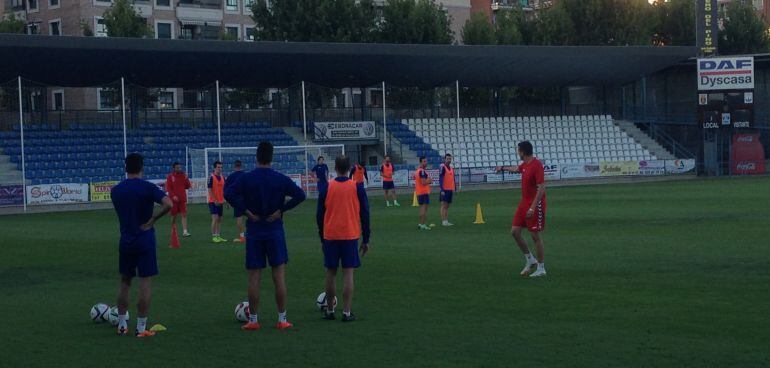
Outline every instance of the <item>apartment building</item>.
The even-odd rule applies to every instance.
[[[250,16],[250,6],[253,0],[135,0],[134,5],[137,12],[143,17],[154,32],[154,37],[162,39],[219,39],[224,38],[242,41],[253,40],[254,23]],[[92,31],[94,37],[107,37],[107,30],[104,24],[103,14],[112,4],[111,0],[2,0],[3,8],[1,13],[12,11],[27,22],[27,33],[57,36],[83,36],[86,28]],[[46,91],[32,96],[33,105],[45,106],[50,110],[110,110],[116,108],[120,100],[115,94],[115,88],[64,88],[48,87]],[[205,100],[204,93],[187,92],[173,88],[152,91],[152,98],[145,101],[145,108],[166,109],[173,109],[185,107],[199,107]]]

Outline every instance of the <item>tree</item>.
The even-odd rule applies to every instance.
[[[382,17],[379,41],[385,43],[437,44],[451,44],[454,39],[454,34],[450,27],[451,19],[444,8],[434,0],[388,0],[382,9]]]
[[[487,15],[483,13],[479,12],[472,15],[466,22],[462,30],[462,39],[464,44],[469,45],[490,45],[496,43],[495,31],[491,24]]]
[[[499,11],[496,16],[495,27],[495,34],[498,45],[515,45],[523,43],[524,39],[522,30],[526,27],[526,21],[522,11],[517,7],[513,8],[515,9]]]
[[[723,28],[719,33],[719,39],[718,43],[719,53],[724,55],[737,54],[744,54],[766,52],[768,49],[768,35],[765,30],[764,22],[755,11],[751,3],[744,5],[737,1],[733,1],[728,5],[724,19]]]
[[[84,20],[81,20],[79,24],[81,29],[82,35],[82,36],[87,37],[92,37],[95,35],[94,34],[93,30],[88,22]]]
[[[146,19],[136,12],[133,6],[133,2],[129,0],[114,0],[114,3],[104,13],[103,17],[107,32],[108,37],[122,37],[145,38],[150,38],[154,37],[154,33],[152,29],[147,23]]]
[[[0,14],[0,33],[14,33],[21,34],[25,33],[26,25],[24,20],[16,18],[14,14],[10,14],[10,16],[6,19],[2,19],[2,14]]]
[[[536,30],[532,40],[532,44],[557,46],[560,45],[568,45],[575,44],[575,25],[564,7],[553,7],[543,12],[537,21],[535,26]]]
[[[653,5],[655,21],[654,43],[658,45],[683,46],[690,46],[695,45],[695,15],[695,3],[690,0],[657,0]]]
[[[375,40],[377,35],[377,17],[372,0],[327,0],[323,1],[313,0],[270,0],[269,5],[267,0],[257,0],[252,3],[252,18],[256,24],[255,33],[255,40],[307,42],[371,42]]]
[[[538,31],[535,37],[538,43],[557,45],[603,45],[612,46],[635,45],[647,45],[651,43],[653,32],[653,9],[647,0],[561,0],[551,8],[543,12],[542,17],[538,24]]]

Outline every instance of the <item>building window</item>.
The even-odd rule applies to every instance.
[[[31,35],[35,35],[39,34],[39,23],[29,23],[27,26],[27,34]]]
[[[158,95],[157,106],[158,109],[175,109],[175,92],[173,91],[160,90]]]
[[[57,36],[62,35],[61,25],[61,21],[60,19],[56,19],[49,22],[49,35],[52,35]]]
[[[156,5],[157,7],[161,7],[170,8],[171,6],[170,0],[156,0]]]
[[[28,0],[28,11],[33,12],[35,12],[39,10],[39,7],[38,0]]]
[[[249,41],[253,41],[255,40],[255,36],[254,34],[255,28],[253,27],[246,26],[245,29],[245,33],[244,40]]]
[[[54,9],[59,8],[60,3],[59,0],[49,0],[49,7],[50,9]]]
[[[62,90],[56,90],[52,92],[53,102],[53,110],[58,111],[62,111],[65,109],[64,98],[64,91]]]
[[[108,37],[108,34],[106,26],[103,18],[98,16],[94,18],[94,36],[99,37]]]
[[[229,39],[238,40],[240,40],[240,36],[239,27],[237,26],[229,26],[227,27],[226,28],[226,32]]]
[[[114,110],[118,109],[120,105],[120,101],[119,94],[117,90],[113,88],[98,88],[97,91],[97,99],[99,110]]]
[[[227,11],[236,12],[239,10],[238,7],[238,0],[226,0],[226,9]]]
[[[244,0],[244,13],[249,14],[251,13],[251,8],[254,2],[254,0]]]
[[[173,24],[166,22],[156,22],[156,38],[161,39],[173,39]]]

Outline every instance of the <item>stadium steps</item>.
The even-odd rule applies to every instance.
[[[623,131],[660,160],[669,160],[678,159],[674,155],[647,134],[638,128],[636,126],[633,122],[621,120],[614,120],[615,124]]]
[[[289,135],[300,145],[311,145],[316,144],[312,142],[313,137],[308,132],[308,143],[304,143],[304,136],[301,127],[297,128],[298,127],[283,127],[284,132]]]
[[[9,156],[0,154],[0,185],[21,184],[22,180],[22,172],[18,170],[17,165],[11,161]]]

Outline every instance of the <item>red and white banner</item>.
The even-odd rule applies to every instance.
[[[758,133],[753,134],[734,134],[731,148],[731,168],[732,174],[740,175],[761,174],[765,172],[765,152]]]

